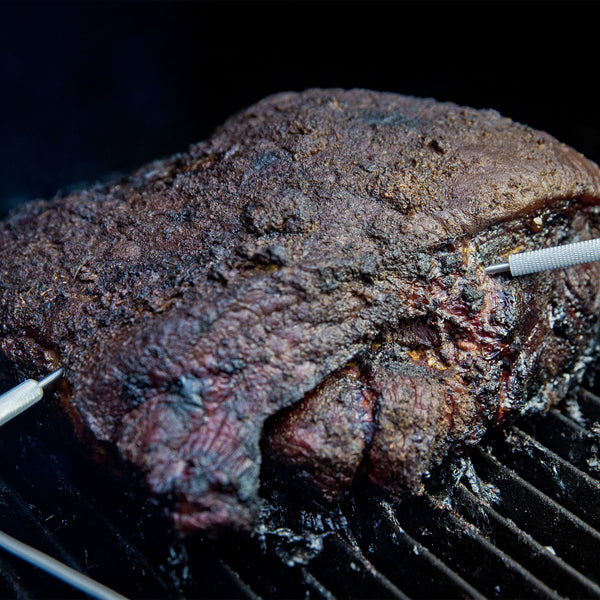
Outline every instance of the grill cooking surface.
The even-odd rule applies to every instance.
[[[198,539],[182,542],[170,536],[156,505],[149,501],[141,508],[132,481],[115,481],[87,463],[71,433],[69,424],[47,404],[42,404],[0,430],[0,528],[128,596],[148,598],[487,598],[600,598],[600,396],[584,390],[544,416],[523,419],[486,440],[467,461],[460,460],[446,470],[446,481],[433,474],[426,495],[395,508],[381,499],[359,493],[344,503],[323,507],[308,499],[299,504],[300,492],[275,485],[263,491],[267,499],[257,533],[251,537],[237,536],[215,542]],[[81,593],[0,551],[0,597],[37,598],[77,598]]]

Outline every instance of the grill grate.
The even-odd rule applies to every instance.
[[[339,505],[324,507],[309,499],[299,504],[278,484],[264,491],[268,499],[257,534],[212,542],[199,538],[182,542],[170,536],[156,506],[150,500],[140,509],[138,492],[94,470],[92,475],[66,420],[44,404],[2,428],[0,453],[13,457],[0,463],[0,528],[130,597],[159,598],[434,598],[600,598],[600,461],[600,398],[587,389],[542,416],[522,419],[486,440],[472,455],[470,461],[456,465],[461,481],[449,490],[431,485],[425,495],[394,507],[383,500],[359,493]],[[33,598],[77,598],[79,594],[67,586],[8,555],[0,554],[0,597]]]

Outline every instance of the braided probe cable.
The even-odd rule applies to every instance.
[[[570,267],[575,265],[598,261],[600,260],[600,238],[553,247],[510,255],[507,263],[496,264],[486,268],[485,272],[489,274],[508,272],[513,276],[525,275],[553,269]]]

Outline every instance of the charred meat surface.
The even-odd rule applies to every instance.
[[[155,162],[113,184],[23,206],[0,224],[0,365],[4,383],[65,367],[67,378],[60,397],[84,439],[112,447],[139,471],[151,493],[161,496],[180,532],[250,527],[257,508],[261,450],[288,466],[290,471],[331,499],[358,481],[381,489],[395,499],[418,491],[423,474],[450,452],[460,452],[477,442],[488,427],[522,411],[544,409],[576,381],[593,349],[600,298],[600,268],[595,264],[517,279],[487,276],[483,269],[506,253],[599,236],[600,169],[581,155],[547,135],[490,112],[370,90],[331,90],[276,94],[228,120],[210,139],[177,156]]]

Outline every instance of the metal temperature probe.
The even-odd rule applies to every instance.
[[[99,600],[127,600],[125,597],[85,575],[66,565],[46,554],[0,531],[0,548],[50,574],[90,596]],[[0,396],[0,427],[36,403],[43,397],[44,389],[63,375],[63,369],[60,368],[38,382],[34,380],[27,380]]]
[[[63,375],[63,369],[61,368],[54,372],[38,382],[34,380],[27,380],[0,396],[0,427],[38,402],[43,396],[44,388],[58,379]]]
[[[579,264],[600,261],[600,238],[586,241],[510,255],[507,262],[490,266],[485,269],[486,273],[491,274],[510,272],[512,276],[517,276],[535,273],[542,271],[573,266]]]

